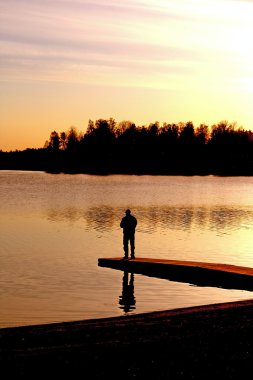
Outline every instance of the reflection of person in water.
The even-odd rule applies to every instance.
[[[125,314],[126,313],[134,309],[135,309],[135,303],[136,303],[134,295],[134,275],[132,272],[130,275],[130,279],[129,277],[129,273],[126,271],[124,271],[123,279],[122,284],[122,294],[119,298],[119,304],[121,305],[120,308],[124,310]]]
[[[135,257],[135,229],[137,224],[137,220],[132,214],[131,216],[131,212],[128,208],[125,212],[126,215],[122,218],[120,225],[121,228],[123,228],[123,246],[125,254],[123,258],[128,259],[128,246],[130,240],[131,254],[131,258],[134,259]]]

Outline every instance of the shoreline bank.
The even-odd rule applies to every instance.
[[[215,304],[125,316],[43,325],[16,327],[0,329],[0,364],[3,372],[9,377],[18,378],[39,377],[67,375],[71,378],[110,379],[204,379],[222,376],[226,379],[237,379],[249,373],[253,368],[253,346],[252,342],[253,330],[253,300],[243,301]]]

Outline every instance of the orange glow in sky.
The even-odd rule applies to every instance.
[[[253,26],[252,22],[253,2],[237,0],[66,0],[7,0],[0,3],[0,40],[1,50],[0,73],[1,86],[0,99],[0,150],[9,150],[42,147],[52,130],[65,131],[74,126],[80,131],[85,132],[89,119],[113,118],[117,121],[130,120],[138,125],[147,125],[152,122],[186,122],[190,120],[197,126],[201,123],[211,125],[222,120],[235,121],[246,129],[253,129],[253,114],[251,101],[253,94],[253,57],[252,44]]]

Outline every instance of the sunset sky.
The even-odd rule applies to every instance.
[[[1,48],[0,71],[1,88],[0,97],[0,150],[9,150],[42,147],[52,131],[66,131],[73,125],[80,131],[85,132],[89,119],[113,118],[117,121],[130,120],[139,125],[147,125],[152,122],[183,122],[192,121],[196,127],[201,123],[211,125],[222,120],[235,121],[246,129],[253,129],[253,51],[252,47],[253,27],[253,1],[231,0],[33,0],[0,0],[0,44]]]

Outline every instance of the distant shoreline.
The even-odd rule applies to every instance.
[[[27,172],[39,172],[51,174],[58,174],[77,175],[82,174],[86,175],[107,176],[119,175],[126,176],[132,175],[137,176],[162,176],[167,177],[165,176],[181,177],[179,176],[192,177],[196,176],[203,177],[207,177],[211,176],[216,177],[252,177],[253,173],[247,173],[243,172],[234,174],[229,172],[227,173],[212,173],[214,172],[206,173],[187,173],[183,172],[175,173],[170,172],[166,173],[162,172],[134,172],[136,171],[130,172],[106,172],[97,170],[91,171],[52,171],[45,169],[23,168],[0,168],[0,172],[8,171]]]
[[[87,174],[107,175],[111,174],[162,175],[189,175],[253,176],[253,132],[245,130],[225,121],[221,122],[209,128],[206,124],[195,128],[192,122],[173,124],[164,123],[161,127],[158,122],[146,126],[138,126],[130,122],[118,123],[113,119],[106,120],[100,119],[95,122],[90,121],[86,132],[78,134],[74,127],[66,132],[60,132],[52,131],[49,138],[45,143],[43,148],[33,149],[29,148],[21,151],[0,152],[0,169],[25,170],[40,170],[52,173]]]

